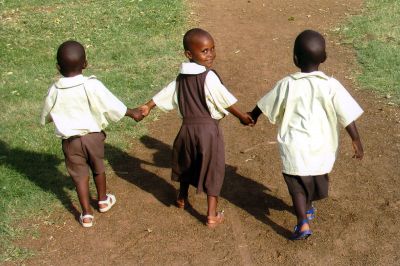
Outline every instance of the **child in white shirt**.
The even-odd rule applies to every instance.
[[[335,79],[327,76],[322,72],[318,71],[319,65],[326,60],[325,41],[322,35],[315,31],[305,30],[295,40],[293,57],[295,65],[300,68],[301,72],[290,75],[279,81],[272,90],[259,100],[251,115],[256,122],[260,113],[264,113],[272,124],[279,123],[278,141],[280,153],[283,165],[283,174],[291,196],[297,220],[292,240],[304,239],[312,234],[308,223],[315,215],[315,210],[312,205],[312,201],[328,197],[328,174],[332,169],[336,158],[339,135],[339,126],[344,126],[351,137],[356,159],[363,159],[363,150],[361,141],[354,121],[364,112],[342,85]]]
[[[210,70],[216,55],[213,39],[209,33],[201,29],[196,28],[188,31],[183,38],[183,44],[185,51],[185,55],[191,62],[181,64],[180,74],[175,80],[153,97],[153,99],[141,107],[142,115],[147,116],[152,108],[156,106],[165,111],[178,108],[183,120],[181,128],[173,144],[172,179],[180,182],[180,189],[176,203],[179,208],[189,207],[188,198],[189,185],[196,186],[198,194],[203,191],[207,194],[208,209],[206,226],[215,227],[224,220],[223,212],[217,212],[217,204],[224,178],[225,168],[224,146],[222,132],[218,122],[229,112],[236,116],[243,124],[248,125],[254,123],[248,114],[241,112],[233,105],[238,101],[224,86],[215,71]]]
[[[129,109],[120,101],[98,80],[94,76],[86,77],[82,75],[82,70],[86,68],[87,62],[84,48],[78,41],[65,41],[57,50],[57,68],[63,76],[51,86],[46,97],[41,117],[41,125],[54,121],[56,136],[62,139],[62,145],[67,169],[74,182],[82,209],[79,221],[83,227],[92,227],[94,218],[89,199],[89,167],[92,171],[98,195],[99,212],[106,212],[115,204],[116,200],[115,196],[111,194],[106,194],[106,182],[105,169],[103,161],[104,155],[104,141],[106,136],[104,132],[109,120],[116,122],[126,115],[138,121],[143,118],[138,109]]]

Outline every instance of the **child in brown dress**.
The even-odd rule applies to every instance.
[[[188,31],[183,38],[184,53],[190,62],[182,63],[178,77],[166,87],[157,94],[147,103],[140,107],[143,116],[147,116],[152,108],[156,106],[162,110],[167,111],[178,108],[183,121],[182,125],[173,145],[172,172],[172,180],[180,182],[180,189],[176,203],[178,207],[183,208],[188,205],[188,193],[189,185],[196,186],[198,194],[203,191],[207,194],[208,209],[206,224],[210,227],[215,227],[224,220],[223,212],[217,211],[217,204],[224,178],[225,169],[224,145],[222,132],[218,121],[230,112],[239,119],[242,124],[250,125],[254,122],[249,115],[238,110],[234,105],[238,101],[224,86],[215,71],[211,69],[216,55],[213,38],[207,31],[197,28]]]

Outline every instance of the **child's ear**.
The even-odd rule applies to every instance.
[[[84,63],[82,67],[82,69],[86,69],[88,65],[88,63],[86,59],[85,59]]]
[[[322,58],[321,63],[324,63],[326,61],[327,57],[327,53],[324,51]]]
[[[296,66],[299,67],[299,65],[298,58],[296,54],[294,54],[293,57],[293,61]]]
[[[185,50],[184,54],[186,58],[189,58],[187,59],[192,60],[193,57],[190,51],[189,50]]]

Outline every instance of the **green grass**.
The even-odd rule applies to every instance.
[[[342,27],[341,32],[345,38],[345,43],[349,43],[353,45],[357,52],[357,57],[361,67],[361,73],[358,77],[359,84],[363,87],[371,89],[378,92],[390,100],[390,102],[400,104],[400,87],[399,83],[400,79],[400,23],[400,1],[396,0],[366,0],[364,9],[360,15],[352,17],[346,26]]]
[[[48,88],[59,76],[55,67],[55,55],[58,45],[69,39],[79,40],[86,48],[89,66],[84,75],[95,75],[118,97],[129,106],[133,107],[142,103],[175,75],[179,62],[183,59],[181,54],[181,39],[186,18],[183,0],[78,1],[10,0],[0,1],[0,104],[3,108],[0,117],[0,261],[22,259],[30,255],[30,251],[12,245],[13,240],[27,236],[19,224],[23,221],[45,214],[48,210],[60,208],[67,209],[76,198],[71,181],[68,177],[63,162],[60,141],[55,137],[53,125],[49,125],[44,128],[38,124],[43,100]],[[132,139],[144,134],[145,127],[126,118],[121,122],[113,124],[107,129],[109,143],[122,149],[128,148]]]

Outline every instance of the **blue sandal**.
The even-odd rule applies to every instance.
[[[316,210],[313,205],[309,210],[306,211],[307,218],[309,221],[314,219],[315,217],[315,212]]]
[[[293,235],[291,236],[290,240],[304,240],[308,238],[312,233],[312,231],[310,230],[300,231],[302,226],[305,224],[308,224],[308,219],[305,219],[300,222],[300,223],[295,226]]]

